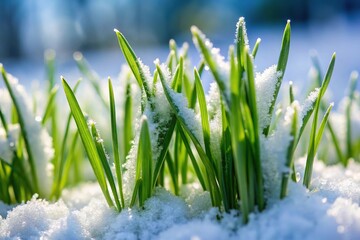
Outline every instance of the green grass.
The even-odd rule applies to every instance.
[[[357,98],[356,91],[357,75],[353,74],[350,81],[349,100],[346,110],[346,150],[341,149],[339,139],[330,123],[332,104],[328,105],[323,99],[331,78],[335,63],[335,55],[333,55],[324,79],[316,79],[316,86],[320,87],[318,94],[305,111],[300,108],[303,103],[298,101],[291,82],[288,92],[289,99],[285,104],[282,100],[282,112],[278,107],[280,92],[289,56],[291,33],[290,20],[285,26],[279,54],[275,60],[277,73],[268,107],[260,110],[257,77],[254,67],[261,40],[257,39],[252,49],[248,41],[244,18],[240,18],[236,28],[235,44],[229,47],[228,58],[226,62],[201,31],[195,27],[191,28],[194,43],[202,60],[191,68],[187,43],[179,47],[174,40],[170,40],[168,57],[164,63],[156,61],[151,74],[138,57],[123,34],[115,30],[119,46],[130,69],[125,75],[123,96],[117,95],[116,84],[108,77],[107,93],[102,89],[101,78],[93,71],[80,53],[73,54],[78,67],[94,91],[88,98],[97,99],[97,109],[106,109],[106,126],[97,125],[90,119],[97,119],[97,111],[92,111],[92,116],[87,116],[84,99],[76,96],[80,81],[72,89],[65,79],[60,77],[70,111],[60,118],[61,109],[57,97],[59,93],[54,76],[55,72],[55,55],[50,51],[46,56],[48,87],[46,94],[47,100],[42,113],[41,128],[47,130],[53,139],[54,157],[51,162],[54,167],[53,185],[50,196],[40,197],[57,200],[63,189],[81,180],[82,168],[77,159],[85,152],[96,179],[109,206],[119,212],[125,208],[137,206],[141,208],[157,187],[164,187],[176,195],[180,195],[182,185],[196,182],[209,193],[212,205],[227,213],[236,208],[241,214],[243,223],[248,222],[250,213],[263,211],[267,206],[271,183],[264,155],[269,153],[264,147],[279,131],[288,130],[289,140],[283,144],[284,159],[278,161],[280,171],[271,174],[279,176],[280,190],[275,196],[280,199],[287,197],[289,181],[297,182],[295,165],[299,148],[306,148],[306,163],[303,183],[307,188],[311,187],[312,168],[323,135],[330,131],[341,164],[347,165],[349,157],[356,159],[359,155],[359,142],[353,141],[351,119],[353,108]],[[4,82],[12,100],[12,116],[8,116],[0,109],[1,125],[8,139],[10,135],[10,126],[18,123],[20,127],[20,136],[14,147],[12,161],[0,159],[1,200],[8,203],[25,201],[37,192],[41,192],[37,171],[25,126],[26,122],[5,71],[1,65]],[[206,94],[202,74],[208,68],[218,92]],[[270,120],[262,129],[260,113],[264,112]],[[133,86],[137,86],[141,94],[136,100]],[[135,114],[137,101],[140,101],[139,114]],[[123,106],[117,106],[117,98],[122,98]],[[100,131],[107,129],[109,134],[100,135]],[[315,61],[315,65],[321,77],[319,64]],[[73,131],[71,126],[75,122],[77,130]],[[23,174],[26,168],[30,169],[29,174]],[[290,117],[285,125],[285,116]],[[301,139],[307,140],[306,147]],[[80,139],[83,144],[76,144]]]

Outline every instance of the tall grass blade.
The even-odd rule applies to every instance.
[[[144,73],[142,69],[138,59],[135,53],[126,39],[123,35],[122,33],[115,29],[114,30],[117,36],[119,45],[127,62],[133,73],[141,89],[144,89],[146,95],[148,99],[151,97],[151,93],[146,79],[145,78]]]
[[[352,128],[351,124],[352,112],[352,107],[354,100],[355,96],[355,92],[358,80],[358,72],[352,72],[350,78],[350,83],[348,97],[348,101],[349,101],[346,107],[346,152],[347,150],[346,157],[346,166],[347,164],[349,159],[353,157],[354,157],[354,150],[352,144]]]
[[[137,161],[140,162],[141,166],[142,191],[139,197],[141,196],[140,201],[140,206],[142,206],[145,200],[151,197],[153,190],[152,180],[153,166],[152,151],[150,135],[148,122],[146,117],[143,115],[141,122],[141,126],[139,144],[138,150]]]
[[[330,62],[329,67],[321,86],[318,97],[316,101],[314,112],[314,116],[312,125],[311,129],[309,145],[307,158],[304,175],[303,183],[308,189],[310,185],[310,184],[313,166],[313,162],[315,157],[316,151],[315,146],[316,148],[316,146],[317,125],[319,110],[322,98],[325,93],[330,81],[334,67],[335,64],[336,54],[334,53]]]
[[[2,74],[3,79],[7,88],[13,103],[14,108],[16,111],[16,113],[20,127],[21,134],[24,141],[30,167],[30,170],[35,192],[39,192],[38,181],[36,172],[36,168],[30,143],[27,130],[26,131],[26,126],[24,117],[22,114],[21,109],[19,105],[18,100],[15,93],[14,92],[7,76],[7,74],[3,66],[0,63],[0,70]]]
[[[45,109],[45,110],[44,114],[42,118],[42,123],[43,127],[51,115],[51,113],[54,107],[55,98],[59,88],[56,84],[50,91],[47,102]]]
[[[281,73],[277,80],[275,91],[273,97],[273,99],[270,106],[268,114],[272,116],[274,108],[278,95],[281,85],[282,81],[286,68],[290,47],[290,39],[291,33],[290,20],[288,20],[284,31],[281,48],[280,55],[278,61],[277,68],[277,72]],[[268,126],[264,128],[264,132],[265,136],[268,136],[270,128],[270,124]]]
[[[99,76],[92,70],[90,68],[87,62],[83,56],[80,52],[75,52],[73,56],[74,59],[80,71],[90,82],[91,86],[92,86],[99,97],[104,107],[107,109],[107,105],[108,105],[103,94],[101,90],[101,87],[99,83]]]
[[[205,152],[200,143],[200,139],[198,139],[194,133],[190,129],[188,124],[188,120],[181,115],[180,110],[180,106],[176,102],[173,95],[175,93],[170,89],[165,80],[165,78],[159,65],[157,65],[157,70],[159,73],[160,78],[166,97],[169,101],[170,105],[175,113],[177,119],[181,125],[181,126],[189,136],[193,143],[198,153],[206,168],[209,175],[209,181],[211,181],[211,185],[214,189],[210,189],[210,192],[214,206],[220,206],[220,192],[218,184],[216,177],[216,169],[214,165],[207,156]]]
[[[119,192],[120,193],[121,205],[124,207],[125,204],[122,186],[122,179],[121,164],[119,151],[118,134],[117,132],[116,115],[115,101],[113,87],[110,77],[108,79],[109,93],[110,111],[111,125],[112,139],[112,143],[114,158],[115,169]],[[115,200],[117,197],[116,195]]]
[[[99,157],[95,143],[94,143],[90,132],[84,116],[80,107],[73,92],[68,84],[62,76],[61,78],[65,94],[73,117],[75,121],[84,147],[95,175],[108,204],[111,208],[113,206],[113,202],[110,196],[107,185],[100,158]]]
[[[110,186],[111,190],[113,194],[113,197],[115,201],[117,211],[121,211],[121,206],[118,195],[116,187],[115,182],[110,166],[109,160],[105,151],[103,143],[103,139],[101,138],[97,129],[94,122],[90,120],[90,126],[93,139],[94,142],[97,150],[98,155],[101,161],[102,167],[103,167],[106,178]]]

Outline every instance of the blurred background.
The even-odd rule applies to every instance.
[[[277,62],[283,29],[288,18],[292,20],[292,44],[286,76],[288,80],[301,81],[306,79],[308,70],[311,64],[309,54],[310,49],[317,49],[324,71],[333,52],[337,51],[338,61],[334,75],[339,84],[346,82],[351,71],[360,69],[360,0],[295,0],[291,1],[273,0],[222,0],[183,0],[179,1],[161,0],[106,0],[0,0],[0,60],[7,69],[23,81],[29,81],[43,77],[42,59],[45,49],[53,49],[57,52],[58,69],[77,75],[76,71],[71,67],[76,65],[71,58],[74,51],[81,51],[101,76],[116,75],[123,61],[113,29],[116,28],[123,32],[138,54],[149,65],[157,56],[164,60],[169,39],[173,38],[179,43],[186,41],[191,43],[190,26],[197,25],[222,51],[223,55],[227,55],[228,44],[233,43],[235,24],[240,16],[244,16],[247,22],[250,44],[254,44],[257,37],[262,38],[256,64],[260,70]],[[196,54],[196,50],[192,47],[190,53]]]

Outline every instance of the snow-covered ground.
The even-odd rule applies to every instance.
[[[189,194],[186,199],[174,196],[162,189],[157,189],[155,196],[148,200],[143,210],[133,209],[127,209],[118,214],[114,210],[109,209],[97,185],[89,183],[66,191],[59,202],[53,203],[37,199],[35,195],[32,200],[24,204],[10,207],[0,203],[0,239],[158,239],[358,239],[360,235],[360,192],[359,188],[360,180],[360,165],[352,162],[346,170],[340,166],[326,167],[318,160],[314,166],[314,178],[312,190],[308,191],[300,184],[291,183],[289,196],[283,200],[278,200],[261,213],[251,215],[249,223],[245,226],[241,224],[241,219],[238,212],[233,212],[226,214],[220,214],[216,208],[211,208],[210,200],[208,194],[202,192],[195,186],[184,187],[183,192]],[[302,168],[304,159],[300,159],[298,170]]]

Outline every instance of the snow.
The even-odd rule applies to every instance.
[[[200,39],[205,43],[205,46],[210,54],[213,61],[224,86],[224,90],[226,95],[229,96],[229,83],[228,78],[229,80],[230,67],[229,69],[230,64],[228,64],[225,60],[224,55],[223,57],[220,53],[220,49],[218,48],[214,48],[212,42],[208,39],[206,37],[197,27],[193,26],[192,25],[191,30],[194,36],[194,33],[198,34]],[[204,60],[204,57],[202,53],[202,51],[199,45],[197,37],[193,37],[193,41],[195,45],[201,54],[201,55]]]
[[[7,74],[8,79],[18,103],[22,116],[24,120],[25,130],[27,133],[30,145],[30,148],[33,155],[34,164],[36,165],[36,173],[38,181],[40,194],[43,196],[49,196],[50,194],[53,176],[53,165],[51,162],[54,154],[54,150],[52,146],[52,139],[44,128],[42,128],[41,124],[33,114],[30,106],[28,104],[32,102],[26,93],[24,87],[18,83],[18,80],[11,75]]]
[[[249,45],[249,42],[247,34],[245,18],[244,17],[240,17],[236,25],[236,29],[235,36],[236,41],[240,40],[238,38],[237,40],[238,33],[238,29],[242,28],[242,32],[244,33],[244,42],[246,47],[250,46]]]
[[[299,107],[299,103],[295,100],[293,104],[286,108],[284,116],[280,119],[277,125],[277,128],[273,134],[268,137],[261,135],[260,141],[261,145],[261,159],[264,177],[265,194],[268,199],[270,203],[277,200],[280,196],[281,176],[282,172],[288,172],[290,169],[285,168],[285,164],[287,155],[287,150],[289,146],[290,142],[293,138],[290,134],[292,121],[294,117],[295,111],[298,112]]]
[[[167,86],[172,99],[175,106],[176,106],[178,115],[182,118],[184,123],[189,130],[195,137],[202,147],[204,150],[205,148],[204,141],[202,131],[202,127],[200,121],[195,112],[193,109],[188,108],[188,102],[184,95],[180,93],[175,92]]]
[[[282,74],[276,70],[277,66],[273,65],[265,70],[263,73],[256,73],[255,81],[256,93],[256,97],[260,130],[262,130],[271,123],[271,115],[269,115],[269,111],[271,104],[274,99],[274,95],[275,91],[278,86],[278,79]]]
[[[218,209],[211,207],[209,194],[202,192],[197,184],[184,186],[181,192],[188,197],[177,197],[160,188],[156,189],[154,197],[147,200],[143,209],[125,209],[118,215],[113,209],[109,209],[97,185],[90,183],[84,184],[72,189],[65,190],[62,198],[59,202],[52,203],[39,199],[35,196],[25,204],[21,204],[17,206],[8,206],[0,203],[0,239],[88,239],[92,238],[101,239],[357,239],[360,233],[360,192],[357,187],[360,183],[360,165],[352,161],[348,169],[338,166],[327,167],[321,162],[317,160],[314,165],[314,180],[310,191],[306,190],[300,183],[289,183],[289,196],[283,200],[279,200],[268,205],[266,210],[261,213],[251,214],[248,225],[241,225],[240,213],[235,211],[221,214]],[[297,168],[301,173],[304,169],[305,157],[298,161]]]

